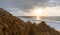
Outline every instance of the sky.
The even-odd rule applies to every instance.
[[[45,16],[60,16],[60,0],[0,0],[0,8],[2,8],[8,11],[15,16],[26,16],[30,14],[30,10],[36,7],[41,8],[43,8],[43,10],[47,10],[42,14]],[[56,25],[56,27],[56,28],[60,30],[59,25],[60,27],[60,24],[56,23],[58,24],[55,24],[55,25],[53,24],[49,24],[53,26],[54,25],[55,28],[55,26]],[[33,14],[33,16],[34,16],[34,15]]]
[[[60,9],[59,11],[60,7],[60,0],[0,0],[0,8],[3,8],[7,10],[11,13],[16,16],[21,16],[19,15],[24,16],[30,14],[30,9],[33,9],[35,7],[43,7],[44,9],[47,8],[45,9],[49,10],[42,15],[49,16],[60,16]]]

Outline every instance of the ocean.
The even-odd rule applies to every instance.
[[[27,17],[18,17],[21,19],[26,22],[28,21],[32,21],[30,22],[38,24],[42,21],[45,21],[47,25],[48,25],[58,31],[60,31],[60,21],[48,20],[36,20],[35,18]]]

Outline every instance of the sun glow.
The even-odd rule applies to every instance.
[[[36,18],[37,20],[41,19],[41,16],[59,16],[60,14],[60,6],[55,6],[57,7],[44,7],[46,8],[40,7],[35,7],[29,10],[30,12],[27,14],[30,16],[38,16]],[[39,18],[39,16],[40,16],[40,17]]]
[[[41,8],[34,8],[33,10],[32,8],[31,15],[37,16],[36,19],[39,20],[40,20],[40,16],[42,16],[42,13],[45,11]]]
[[[39,8],[38,9],[34,9],[33,11],[36,16],[40,16],[42,14],[43,10]]]

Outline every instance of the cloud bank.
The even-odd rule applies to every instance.
[[[17,11],[22,11],[25,16],[25,12],[30,12],[27,10],[34,8],[35,6],[42,7],[40,6],[47,8],[45,7],[56,7],[57,6],[59,10],[60,6],[59,8],[60,4],[60,0],[0,0],[0,7],[5,9],[13,13],[13,12],[17,12],[16,8],[17,9],[19,10]],[[59,13],[60,13],[59,11],[58,14]],[[57,8],[55,8],[55,9],[56,9]],[[20,13],[20,15],[21,15],[21,14]],[[60,14],[59,14],[59,15],[60,15]]]

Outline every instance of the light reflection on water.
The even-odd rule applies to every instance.
[[[42,21],[45,21],[47,25],[48,25],[57,30],[60,30],[60,21],[54,21],[46,20],[48,21],[44,20],[37,20],[34,18],[26,18],[18,17],[21,18],[23,21],[28,22],[26,21],[31,21],[32,23],[36,22],[34,23],[38,24]]]

